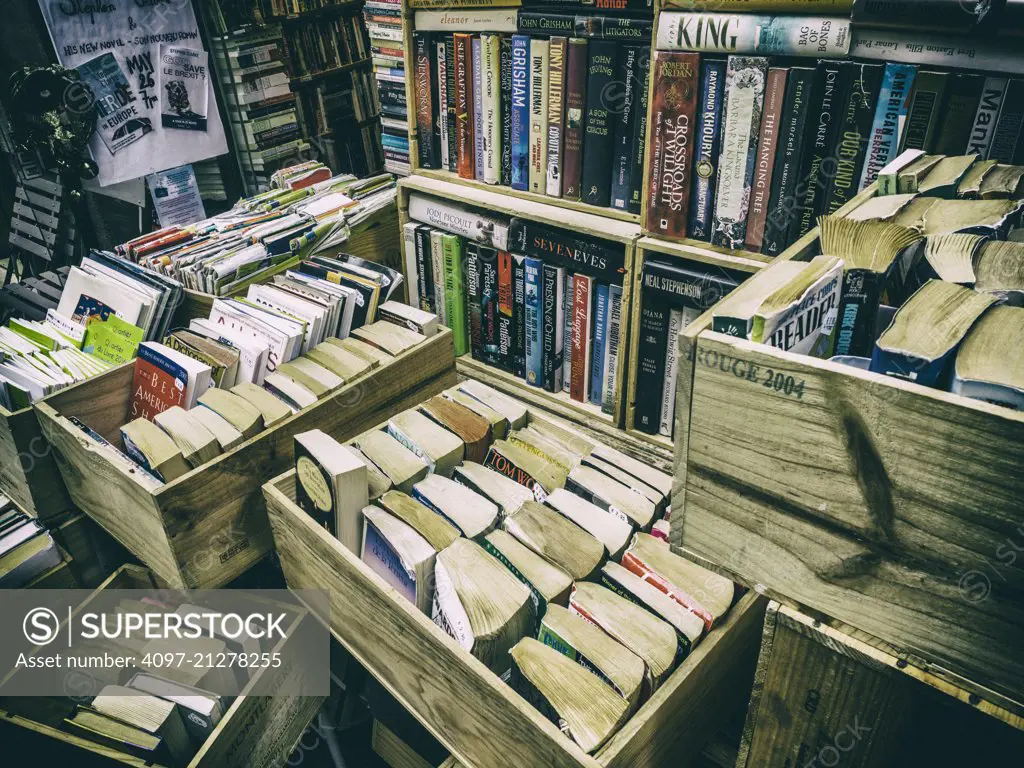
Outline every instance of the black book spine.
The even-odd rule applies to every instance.
[[[964,73],[953,76],[949,86],[949,94],[945,105],[935,148],[935,153],[949,155],[958,155],[963,153],[966,149],[983,88],[985,79],[982,75]]]
[[[455,47],[453,35],[449,34],[444,37],[446,68],[446,88],[445,119],[447,123],[447,149],[450,165],[450,171],[455,173],[457,169],[457,148],[456,107]]]
[[[637,60],[643,49],[627,45],[621,52],[618,73],[618,81],[623,83],[622,95],[612,112],[614,126],[611,193],[611,207],[621,210],[627,210],[632,183],[633,163],[633,148],[632,144],[637,116]]]
[[[519,34],[532,35],[538,35],[571,36],[575,34],[575,15],[568,13],[555,13],[540,11],[520,10],[517,15],[517,30]]]
[[[417,269],[419,281],[420,299],[420,309],[436,314],[433,267],[431,252],[430,233],[430,228],[422,224],[415,229],[415,248]]]
[[[315,520],[318,525],[326,529],[333,536],[337,536],[335,516],[336,503],[333,479],[317,458],[301,443],[296,440],[294,444],[294,450],[296,462],[301,471],[304,464],[308,470],[297,474],[296,491],[296,499],[300,507]],[[322,483],[310,483],[314,488],[314,493],[319,494],[319,488],[325,488],[329,490],[329,508],[325,510],[321,509],[324,499],[319,497],[315,498],[307,489],[303,479],[315,473],[319,475]]]
[[[867,144],[873,124],[873,117],[885,66],[878,64],[855,64],[856,69],[850,91],[850,97],[844,111],[843,120],[833,159],[835,163],[835,171],[831,177],[822,213],[832,214],[856,195],[862,168],[867,152]]]
[[[669,310],[667,304],[655,296],[644,294],[642,298],[638,350],[638,361],[636,375],[636,396],[634,412],[634,428],[648,434],[655,435],[659,433],[665,370],[665,355],[668,339]]]
[[[512,39],[510,35],[502,35],[500,42],[500,85],[502,97],[501,102],[501,127],[502,135],[501,158],[501,185],[506,186],[511,186],[512,159],[512,137],[511,133],[512,121],[511,115],[512,105]]]
[[[643,173],[646,149],[648,118],[650,64],[650,50],[643,48],[638,48],[637,64],[635,73],[636,83],[635,82],[637,107],[631,147],[631,163],[629,195],[627,206],[628,212],[636,214],[641,213],[643,182]]]
[[[987,158],[1005,164],[1012,164],[1017,153],[1017,149],[1024,141],[1024,79],[1013,78],[1008,83]]]
[[[581,272],[593,276],[602,281],[622,285],[624,273],[625,250],[622,244],[588,237],[581,234],[558,229],[517,217],[510,221],[508,241],[510,250],[566,267],[570,272]]]
[[[545,263],[543,270],[542,336],[543,340],[542,349],[542,385],[545,390],[551,392],[555,391],[554,369],[555,365],[555,333],[556,313],[560,311],[555,305],[557,290],[557,269],[553,266]]]
[[[816,82],[816,89],[811,101],[811,118],[806,130],[805,141],[808,145],[799,176],[800,184],[797,190],[799,211],[792,224],[787,236],[788,244],[793,243],[816,225],[816,218],[824,206],[824,197],[830,177],[834,172],[833,152],[839,132],[840,116],[844,111],[854,70],[858,65],[852,62],[822,61],[819,65],[820,78]]]
[[[618,70],[619,47],[614,41],[594,40],[589,45],[586,122],[584,137],[581,191],[582,202],[606,208],[610,204],[612,175],[609,169],[609,158],[612,154],[613,132],[613,116],[608,99],[608,90]]]
[[[512,258],[513,262],[513,299],[512,328],[513,332],[512,355],[512,371],[515,376],[521,379],[525,379],[525,257],[513,254]]]
[[[834,355],[847,355],[871,357],[876,338],[876,323],[884,280],[878,273],[857,269],[844,272],[835,337]]]
[[[719,269],[691,269],[675,264],[646,259],[643,267],[641,289],[645,300],[650,297],[674,307],[684,306],[702,310],[709,309],[738,286],[741,278],[731,276]]]
[[[436,57],[431,54],[431,43],[432,37],[430,33],[416,32],[413,37],[413,57],[416,99],[416,129],[418,153],[418,160],[421,167],[430,169],[439,168],[439,129],[435,117],[437,113],[436,104],[437,96],[436,79]],[[405,98],[399,99],[397,93],[393,94],[385,90],[379,90],[383,105],[405,106]]]
[[[483,360],[482,349],[482,322],[480,245],[468,241],[465,246],[465,267],[466,299],[469,316],[470,349],[472,358],[476,360]]]
[[[500,361],[498,341],[498,321],[497,317],[498,299],[497,249],[481,246],[479,263],[480,273],[481,343],[483,360],[489,364],[498,365]]]
[[[527,0],[523,4],[523,8],[538,9],[556,8],[560,10],[579,7],[589,12],[609,12],[613,13],[625,11],[640,14],[653,14],[653,0]]]

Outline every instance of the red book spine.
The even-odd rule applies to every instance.
[[[467,33],[456,33],[454,37],[455,49],[455,85],[457,152],[457,169],[459,178],[475,179],[475,145],[474,140],[472,80],[472,35]]]
[[[579,402],[588,402],[588,386],[590,378],[590,366],[591,346],[590,342],[591,310],[591,288],[592,278],[578,273],[574,275],[573,284],[571,339],[570,398]]]
[[[763,240],[779,131],[779,126],[788,69],[782,68],[771,68],[768,73],[761,126],[749,207],[745,244],[749,250],[760,252]]]
[[[184,406],[185,388],[176,386],[175,376],[141,357],[136,359],[134,366],[132,390],[132,398],[129,415],[131,420],[142,418],[152,421],[155,416],[174,406]]]
[[[622,557],[621,562],[622,566],[646,582],[652,585],[699,618],[704,622],[706,631],[711,629],[714,621],[714,616],[689,594],[674,585],[652,570],[631,552],[627,551]]]
[[[646,183],[647,199],[647,215],[645,225],[648,232],[673,239],[685,239],[687,232],[691,175],[693,136],[696,128],[695,115],[698,92],[699,54],[657,51],[652,64],[652,78],[654,82],[649,144],[650,158]]]
[[[579,200],[581,196],[582,157],[586,92],[587,40],[582,38],[571,38],[567,43],[565,70],[566,76],[562,172],[562,194],[563,198]]]

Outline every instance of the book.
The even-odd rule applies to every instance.
[[[201,465],[220,454],[220,449],[215,436],[191,416],[189,412],[178,406],[174,406],[154,416],[154,423],[170,437],[181,451],[186,462],[193,468]]]
[[[989,147],[988,159],[993,159],[1005,164],[1014,163],[1018,152],[1024,153],[1024,149],[1018,149],[1024,140],[1024,82],[1023,78],[1012,78],[1008,82],[1003,101]]]
[[[658,50],[679,50],[746,55],[767,55],[825,57],[844,57],[849,53],[851,42],[851,26],[848,19],[832,16],[778,16],[754,14],[700,13],[665,11],[661,18],[655,43]]]
[[[756,155],[757,132],[760,125],[768,63],[766,58],[730,56],[727,62],[723,111],[723,132],[714,210],[713,244],[729,248],[742,248],[745,241],[747,213]]]
[[[466,538],[477,539],[493,529],[501,521],[498,506],[466,486],[441,475],[429,474],[413,486],[412,497],[443,516],[458,528]]]
[[[641,214],[643,191],[645,187],[644,166],[646,159],[649,110],[649,89],[651,65],[651,57],[647,48],[638,48],[637,55],[634,89],[635,110],[636,114],[633,124],[633,134],[630,143],[631,166],[628,198],[626,208],[630,213]]]
[[[589,402],[591,376],[592,346],[592,293],[594,289],[593,279],[586,275],[578,274],[573,277],[571,336],[570,398],[579,402]]]
[[[473,82],[472,35],[465,33],[454,33],[454,59],[457,166],[458,176],[462,178],[475,179],[475,129],[473,109]]]
[[[424,478],[429,471],[427,463],[386,432],[377,429],[356,437],[351,443],[387,477],[396,489],[409,494],[414,484]]]
[[[466,7],[450,10],[417,10],[414,14],[415,29],[426,31],[467,32],[503,32],[512,33],[516,32],[516,20],[518,12],[512,9],[504,8],[472,9]]]
[[[517,400],[502,394],[482,383],[474,380],[466,380],[459,384],[459,391],[476,401],[485,405],[502,415],[507,421],[511,428],[518,429],[526,424],[528,417],[528,412],[525,406]]]
[[[764,276],[755,281],[746,281],[713,308],[712,330],[716,332],[747,339],[751,332],[752,320],[763,299],[788,282],[805,268],[806,263],[786,261],[775,264],[764,272]]]
[[[495,249],[481,248],[480,300],[481,304],[481,340],[483,361],[492,365],[499,365],[498,326],[497,314],[498,310],[498,296],[497,285],[498,281],[497,266],[498,253]]]
[[[450,635],[465,649],[500,676],[510,668],[509,651],[519,640],[530,632],[534,621],[531,591],[494,558],[470,540],[460,538],[437,556],[435,567],[436,592],[431,612],[432,620]]]
[[[499,42],[500,47],[498,68],[499,76],[500,110],[500,132],[501,140],[500,163],[500,184],[511,187],[512,181],[512,81],[512,66],[513,48],[512,35],[501,35]]]
[[[720,154],[722,98],[725,76],[726,64],[724,60],[709,59],[700,61],[699,80],[699,95],[695,108],[696,132],[693,139],[693,156],[692,185],[689,192],[689,209],[685,232],[686,236],[699,240],[710,241],[713,229],[714,191],[717,184],[717,166]],[[652,163],[655,156],[652,152]]]
[[[159,737],[172,760],[180,764],[189,760],[194,752],[181,715],[174,703],[156,696],[147,695],[119,685],[108,685],[103,687],[90,703],[91,708],[101,714]]]
[[[609,207],[611,198],[611,175],[607,161],[612,155],[614,134],[613,115],[607,100],[607,90],[614,79],[618,70],[620,46],[612,40],[595,39],[588,43],[588,53],[586,95],[586,108],[580,189],[582,202],[602,207]]]
[[[614,415],[619,397],[618,366],[621,349],[622,307],[622,287],[615,285],[608,285],[608,302],[606,335],[604,347],[604,358],[602,366],[604,374],[602,383],[603,395],[601,405],[603,413]]]
[[[598,283],[593,286],[593,324],[591,362],[590,368],[591,372],[589,387],[589,396],[590,402],[599,405],[603,402],[605,373],[604,369],[606,336],[608,323],[608,285]]]
[[[779,122],[781,117],[787,72],[785,68],[772,67],[768,70],[755,163],[748,208],[745,241],[747,249],[759,252],[763,243],[765,222],[771,189],[771,181],[778,141]]]
[[[612,152],[611,207],[620,210],[628,210],[633,182],[634,159],[633,142],[635,131],[634,125],[637,119],[638,90],[639,86],[637,76],[639,58],[643,50],[632,46],[625,46],[620,53],[618,65],[617,79],[623,84],[621,94],[611,116],[612,128]]]
[[[933,152],[935,144],[948,81],[950,77],[950,73],[922,70],[917,73],[909,98],[906,119],[900,136],[899,151],[910,149],[921,149],[927,152]]]
[[[430,472],[449,477],[452,471],[464,458],[464,444],[459,437],[416,410],[407,410],[389,419],[387,427],[388,433],[420,458],[427,463]]]
[[[585,121],[588,50],[588,42],[585,38],[571,37],[567,41],[565,57],[565,91],[562,173],[562,184],[561,195],[567,199],[577,200],[581,198],[581,180],[583,156],[583,144]]]
[[[917,149],[909,149],[901,153],[878,171],[876,178],[878,186],[878,195],[899,194],[899,174],[919,159],[926,156],[923,150]]]
[[[511,89],[510,93],[511,111],[510,139],[511,145],[511,187],[516,190],[525,191],[529,189],[531,139],[530,141],[530,118],[532,101],[530,37],[515,34],[512,38],[511,65]]]
[[[301,508],[352,552],[359,552],[363,525],[362,509],[369,504],[367,470],[365,465],[349,452],[340,449],[339,443],[321,430],[312,430],[294,435],[294,448],[296,475],[296,500]]]
[[[977,156],[969,155],[966,156],[943,157],[936,163],[931,168],[917,184],[917,192],[924,195],[949,199],[954,198],[957,194],[960,182],[977,160]]]
[[[539,619],[547,614],[549,608],[566,606],[573,581],[568,574],[519,542],[516,538],[500,528],[487,534],[481,543],[484,550],[493,556],[530,590],[534,607],[534,615]]]
[[[488,420],[456,401],[438,395],[422,404],[421,409],[425,415],[457,436],[464,443],[465,461],[478,462],[482,461],[493,438],[492,428]]]
[[[223,715],[225,707],[220,697],[203,690],[179,683],[149,673],[136,673],[129,682],[128,687],[172,702],[179,708],[185,728],[191,738],[194,747],[200,748],[218,724]]]
[[[517,512],[505,518],[502,524],[503,529],[516,538],[519,542],[564,571],[577,581],[590,577],[598,570],[605,558],[605,546],[593,536],[550,508],[536,502],[525,502]]]
[[[864,164],[859,185],[859,191],[863,190],[875,181],[880,171],[896,157],[899,144],[899,137],[907,112],[907,102],[917,71],[917,67],[905,64],[887,63],[885,68],[876,106]]]
[[[656,515],[661,514],[667,508],[668,496],[653,486],[622,468],[591,453],[580,458],[580,464],[585,467],[589,467],[609,477],[650,501],[654,506]]]
[[[483,93],[483,83],[484,73],[482,43],[480,35],[473,35],[471,42],[472,76],[472,102],[474,134],[473,138],[474,158],[474,176],[477,181],[484,181],[485,171],[484,145],[487,128],[484,124]]]
[[[491,501],[498,506],[502,518],[515,513],[525,502],[533,499],[533,494],[523,486],[500,473],[472,461],[466,461],[454,470],[452,479]]]
[[[843,261],[838,257],[821,255],[804,264],[802,269],[786,283],[764,298],[755,312],[749,337],[751,341],[763,343],[784,350],[826,358],[831,356],[838,313]]]
[[[596,277],[605,282],[622,285],[625,272],[625,250],[623,244],[543,224],[515,216],[509,223],[509,250],[562,267],[576,274],[582,273]]]
[[[499,251],[497,255],[497,308],[496,312],[498,357],[498,364],[505,371],[512,372],[515,353],[515,338],[517,331],[515,324],[515,295],[514,260],[512,255],[506,251]]]
[[[465,277],[466,293],[465,297],[469,319],[468,333],[470,354],[474,360],[483,360],[482,345],[482,317],[480,259],[479,246],[474,243],[467,243],[465,250]]]
[[[426,338],[435,335],[439,324],[437,316],[432,313],[424,311],[397,301],[387,301],[378,308],[378,316],[381,321],[401,326]]]
[[[449,73],[446,43],[444,39],[439,39],[431,42],[437,74],[437,94],[436,117],[439,127],[439,142],[440,166],[442,170],[451,172],[454,166],[457,172],[457,160],[453,165],[449,151],[449,142],[447,112]],[[413,288],[410,284],[410,295]]]
[[[601,471],[585,464],[573,468],[569,474],[565,487],[586,500],[603,509],[607,510],[635,528],[645,530],[649,528],[658,510],[658,505],[633,489]]]
[[[436,66],[432,66],[432,62],[436,62],[436,56],[432,54],[434,39],[432,35],[417,30],[413,35],[413,49],[414,76],[416,87],[416,130],[419,165],[424,168],[440,168],[440,142],[435,140],[435,116],[437,112],[435,101],[437,95]]]
[[[568,393],[571,388],[572,354],[573,338],[572,340],[574,301],[574,275],[566,273],[565,282],[565,293],[563,305],[563,316],[562,320],[563,334],[562,379],[562,391]]]
[[[437,551],[442,551],[461,535],[460,530],[442,515],[415,499],[399,491],[387,490],[375,501],[379,506],[410,527],[421,536]]]
[[[501,250],[509,250],[508,224],[500,218],[476,212],[461,204],[428,196],[418,193],[411,193],[409,200],[409,209],[408,214],[411,219],[445,230],[449,233]]]
[[[165,755],[162,750],[163,740],[158,736],[140,728],[129,725],[118,719],[104,715],[89,708],[78,706],[69,717],[64,718],[63,725],[69,732],[94,743],[109,747],[146,761],[170,760],[170,754]]]
[[[266,390],[250,382],[243,382],[232,387],[230,392],[243,398],[262,413],[264,426],[269,429],[278,423],[291,416],[294,412],[289,406]]]
[[[459,140],[457,111],[456,70],[457,65],[454,35],[446,34],[443,38],[445,69],[445,100],[443,104],[439,104],[439,116],[443,116],[446,123],[447,145],[447,153],[449,164],[449,171],[457,174],[459,169],[458,160],[459,156],[458,151]]]
[[[342,446],[344,450],[365,466],[367,472],[368,490],[369,500],[375,501],[392,489],[393,484],[389,477],[375,464],[371,461],[355,446],[346,444]]]
[[[660,399],[657,395],[665,378],[665,357],[664,352],[669,342],[668,332],[669,312],[668,303],[662,299],[651,296],[645,296],[641,307],[639,325],[638,358],[636,373],[636,399],[634,403],[634,428],[648,434],[658,434],[660,423]]]
[[[211,388],[198,398],[197,407],[204,407],[213,410],[230,423],[241,433],[246,440],[262,431],[264,427],[262,414],[258,409],[243,398],[228,391],[215,388]]]
[[[1024,250],[1019,243],[1005,241],[987,240],[979,246],[973,264],[974,288],[979,291],[996,294],[1006,299],[1008,303],[1018,306],[1024,305]]]
[[[485,467],[490,468],[524,486],[534,494],[534,498],[543,501],[547,494],[557,488],[564,486],[566,478],[565,472],[542,458],[506,440],[496,440],[491,446],[483,463]]]
[[[434,600],[434,584],[432,576],[438,553],[432,545],[411,526],[395,516],[376,506],[367,506],[361,511],[365,519],[360,552],[361,560],[388,584],[416,606],[419,610],[428,613]]]
[[[629,717],[629,707],[625,700],[602,681],[571,659],[547,645],[531,638],[524,638],[511,649],[512,667],[511,686],[544,715],[561,728],[587,753],[596,752]]]
[[[559,36],[554,36],[549,39],[548,85],[547,106],[547,130],[546,139],[547,147],[546,182],[545,191],[548,196],[560,197],[562,192],[563,144],[565,121],[564,112],[565,102],[567,38]]]
[[[885,68],[877,64],[858,64],[853,75],[849,99],[842,114],[842,123],[834,155],[836,161],[835,172],[830,175],[830,182],[822,211],[825,215],[833,213],[855,197],[867,154],[873,117]]]
[[[998,306],[989,310],[974,324],[957,351],[950,392],[1019,410],[1024,409],[1024,365],[1020,345],[1015,342],[1024,327],[1024,309],[1014,306]]]
[[[982,314],[997,301],[996,296],[973,291],[966,287],[931,279],[925,283],[897,311],[890,325],[877,339],[872,356],[870,371],[904,378],[925,386],[945,388],[948,371],[959,344]]]
[[[131,403],[128,416],[151,419],[159,413],[175,405],[188,409],[192,408],[198,399],[212,384],[212,367],[157,342],[143,342],[139,347],[134,367]]]
[[[456,234],[442,234],[443,276],[444,298],[446,309],[445,313],[448,326],[452,329],[455,354],[459,356],[469,351],[469,328],[466,317],[467,308],[465,303],[463,282],[464,278],[464,240]]]
[[[971,73],[950,73],[950,79],[947,90],[947,97],[942,109],[942,114],[934,150],[937,154],[951,155],[961,153],[966,149],[985,80],[984,76]]]
[[[547,497],[546,504],[590,534],[604,545],[608,557],[614,560],[618,560],[628,545],[634,529],[632,525],[614,514],[564,489],[556,489]]]
[[[525,379],[528,384],[539,387],[543,386],[543,336],[544,326],[543,291],[544,286],[543,279],[544,264],[539,259],[529,258],[525,261],[524,311],[526,374]]]
[[[897,192],[901,194],[918,192],[919,185],[943,158],[937,155],[923,154],[899,170],[897,176]]]
[[[544,263],[542,278],[542,371],[543,377],[542,384],[544,389],[551,392],[560,392],[562,388],[563,346],[564,335],[565,269]]]
[[[983,28],[996,15],[989,4],[975,0],[967,0],[962,3],[945,2],[941,0],[929,0],[908,4],[887,0],[875,0],[871,3],[859,2],[852,5],[852,19],[858,25],[895,29],[918,28],[934,31],[946,31],[958,34]]]
[[[230,451],[245,441],[245,436],[229,422],[212,409],[200,407],[189,410],[191,416],[210,432],[214,435],[222,452]],[[268,381],[267,386],[273,393],[273,381]],[[267,379],[271,379],[277,374],[273,374]]]
[[[172,438],[151,421],[145,418],[138,418],[121,427],[121,437],[125,447],[125,453],[143,468],[164,482],[168,483],[190,472],[192,468],[185,459],[181,449],[176,445]]]
[[[529,191],[539,194],[544,194],[546,190],[549,75],[549,40],[532,37],[529,47],[529,95]]]
[[[525,256],[512,254],[512,285],[513,289],[512,300],[512,372],[515,377],[525,379],[526,374],[525,341],[526,330],[525,313]]]

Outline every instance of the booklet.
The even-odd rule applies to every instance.
[[[206,131],[209,87],[208,55],[206,51],[176,46],[160,44],[160,70],[162,102],[161,107],[163,128],[199,131]]]

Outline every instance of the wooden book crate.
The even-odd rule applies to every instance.
[[[713,309],[680,334],[671,543],[717,564],[735,580],[760,588],[770,597],[798,607],[805,606],[890,642],[907,659],[926,668],[942,668],[1012,697],[1024,698],[1024,472],[1024,413],[710,331]],[[807,259],[813,252],[814,230],[778,259]]]
[[[35,413],[31,407],[11,412],[0,406],[0,492],[7,495],[26,513],[43,521],[49,521],[73,508],[48,443],[42,433]]]
[[[251,768],[283,765],[324,701],[323,696],[246,696],[244,691],[234,701],[187,768]],[[161,768],[156,765],[110,747],[96,743],[61,729],[61,719],[73,711],[77,702],[73,697],[60,698],[66,706],[64,711],[60,708],[25,707],[18,699],[0,699],[0,731],[4,736],[5,748],[18,747],[20,752],[47,756],[71,765],[108,766],[134,766],[138,768]],[[153,589],[159,586],[158,580],[144,568],[126,565],[115,572],[97,589]],[[294,634],[301,622],[317,620],[301,612],[296,612],[291,625],[285,629],[286,639],[280,641],[276,649],[280,651]],[[247,691],[257,685],[263,670],[248,683]],[[48,709],[48,717],[40,717],[38,712]],[[78,609],[86,608],[88,600]]]
[[[260,484],[292,465],[294,434],[319,427],[337,438],[348,438],[387,418],[395,412],[427,398],[454,382],[454,363],[451,331],[441,328],[437,334],[244,443],[154,491],[138,480],[134,472],[107,458],[94,441],[65,418],[74,415],[116,445],[120,445],[119,429],[129,418],[133,364],[129,364],[61,392],[36,406],[44,433],[53,446],[55,456],[74,503],[110,533],[170,587],[215,588],[230,582],[269,552],[272,545]]]
[[[295,500],[295,473],[292,469],[264,486],[276,548],[290,588],[316,587],[330,590],[332,633],[343,646],[465,766],[495,766],[605,767],[679,765],[696,757],[724,717],[740,704],[751,676],[765,600],[750,591],[737,602],[721,625],[712,630],[655,693],[592,758],[582,752],[579,747],[434,623],[299,508]],[[547,419],[540,411],[530,408],[530,420]]]
[[[1019,704],[1008,709],[901,662],[874,638],[831,626],[773,601],[766,612],[762,645],[753,692],[736,768],[773,768],[777,766],[843,766],[849,768],[889,765],[994,765],[1015,763],[1024,748],[1024,719]]]

